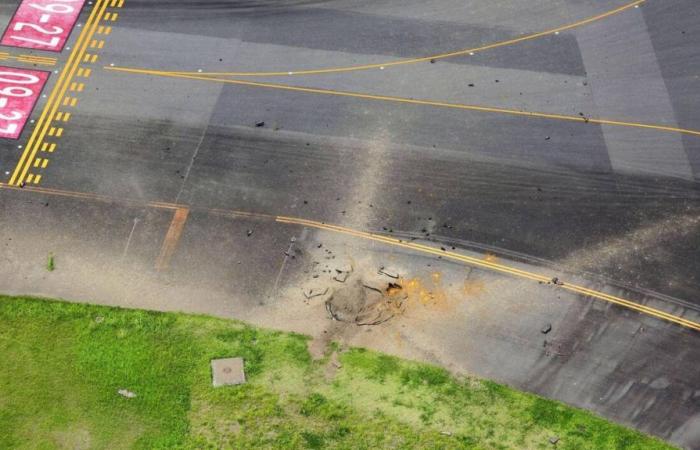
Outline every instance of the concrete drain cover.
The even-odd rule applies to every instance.
[[[233,358],[217,359],[211,360],[211,364],[213,379],[213,386],[218,387],[228,385],[237,385],[245,383],[244,363],[243,359],[239,357]]]

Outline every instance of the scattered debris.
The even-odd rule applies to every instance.
[[[255,126],[258,127],[263,127],[265,126],[265,122],[263,121],[259,121],[255,123]]]
[[[135,398],[137,395],[133,392],[130,391],[126,389],[120,389],[116,392],[118,392],[118,394],[126,398]]]
[[[328,288],[326,287],[325,289],[321,290],[312,288],[304,291],[304,294],[307,299],[309,299],[317,297],[324,295],[328,292]]]
[[[383,266],[379,268],[378,273],[394,279],[398,279],[400,275],[396,272],[385,269]]]
[[[337,274],[333,276],[333,280],[343,283],[347,280],[350,274],[349,272],[342,271],[336,270]]]
[[[559,277],[555,277],[551,279],[551,283],[560,286],[565,284],[557,278]]]
[[[246,233],[249,238],[254,232],[254,230],[250,229],[248,229]]]
[[[447,436],[452,436],[452,432],[446,431],[441,431],[440,434]]]
[[[541,330],[542,333],[545,334],[549,333],[552,329],[552,325],[548,323],[548,324],[545,325]]]
[[[212,383],[214,387],[218,387],[228,385],[237,385],[245,383],[246,381],[244,370],[244,360],[240,357],[236,357],[232,358],[216,359],[211,360],[212,376]]]
[[[104,321],[104,317],[102,316],[96,316],[94,320],[95,320],[96,323],[102,323]]]
[[[437,61],[434,59],[430,59],[430,63],[433,64]]]
[[[559,441],[559,437],[557,436],[553,436],[549,438],[549,442],[553,445],[556,445]]]

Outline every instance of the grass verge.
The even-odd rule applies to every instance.
[[[112,308],[31,298],[0,297],[0,448],[286,448],[468,448],[491,449],[556,448],[548,439],[557,435],[556,449],[657,449],[672,448],[658,440],[608,422],[590,413],[488,381],[471,378],[455,378],[441,368],[402,360],[363,349],[346,349],[319,361],[311,361],[305,336],[258,329],[239,322],[208,317]],[[213,358],[243,356],[248,383],[240,386],[212,389],[209,361]],[[128,399],[116,393],[123,388],[138,394]]]

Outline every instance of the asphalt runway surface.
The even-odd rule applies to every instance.
[[[131,306],[211,313],[299,331],[322,332],[328,319],[320,314],[318,330],[307,323],[317,310],[298,299],[314,262],[334,260],[317,254],[332,244],[338,257],[364,262],[361,267],[390,264],[409,277],[439,270],[457,286],[467,273],[485,283],[489,306],[459,306],[458,313],[435,317],[404,347],[355,335],[349,341],[475,373],[574,404],[690,448],[700,446],[700,324],[700,5],[690,0],[614,0],[458,1],[454,0],[216,1],[97,0],[86,4],[65,50],[59,53],[2,47],[0,65],[53,71],[20,140],[0,139],[0,235],[4,248],[0,289]],[[2,0],[0,15],[8,23],[19,2]],[[65,269],[48,274],[42,265],[50,252]],[[552,322],[555,335],[542,336],[541,325]],[[567,281],[564,285],[549,282],[553,275]]]

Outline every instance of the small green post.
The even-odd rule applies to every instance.
[[[47,270],[50,271],[54,271],[55,267],[54,255],[51,252],[48,256],[47,265]]]

